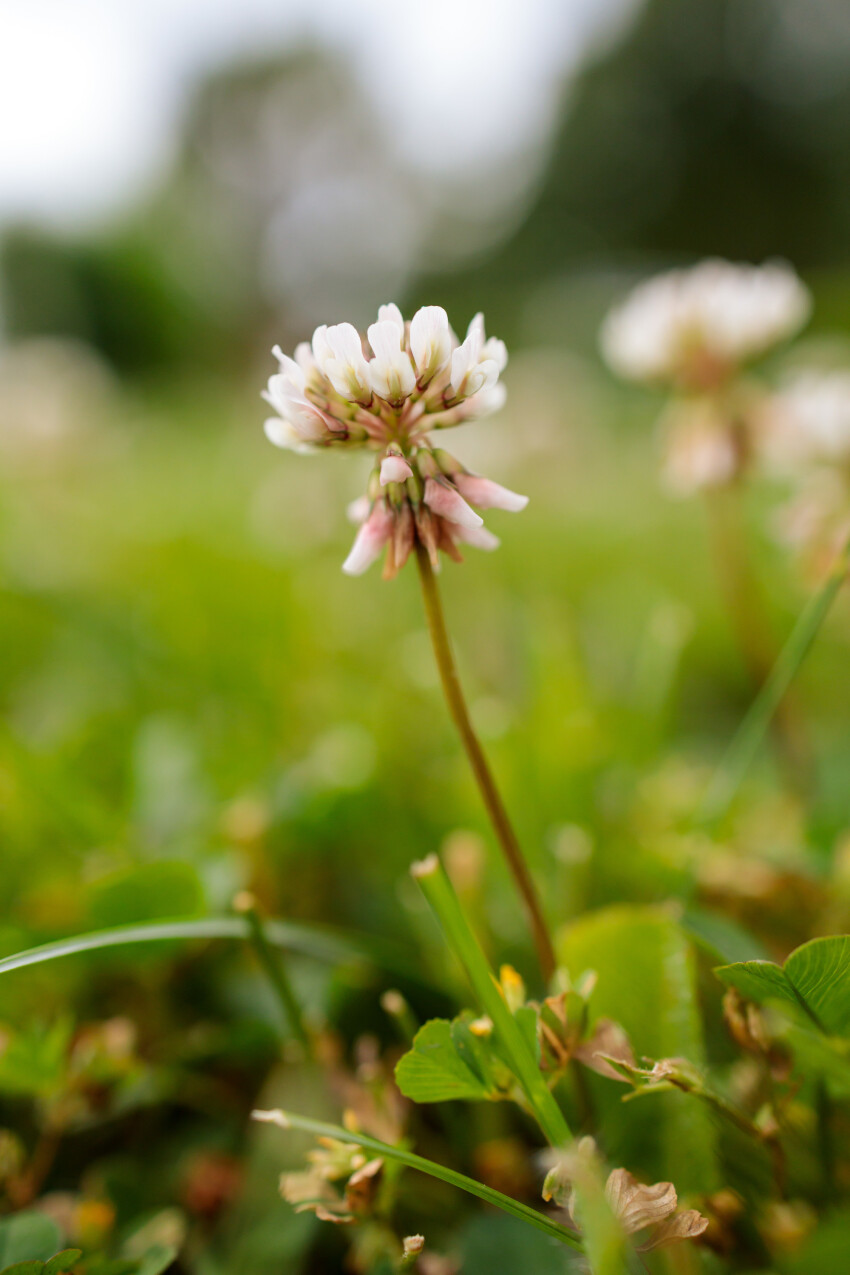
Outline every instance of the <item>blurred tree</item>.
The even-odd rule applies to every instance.
[[[576,268],[653,256],[664,260],[715,254],[737,259],[790,258],[800,269],[848,264],[850,253],[850,4],[839,0],[650,0],[621,40],[584,69],[565,96],[561,126],[554,141],[549,167],[529,216],[500,251],[447,283],[449,291],[481,297],[494,327],[508,335],[518,292]]]
[[[313,52],[227,69],[202,84],[190,109],[173,169],[148,202],[111,230],[77,240],[23,227],[8,231],[0,247],[4,323],[10,337],[47,333],[84,338],[100,349],[120,371],[131,374],[181,367],[225,367],[266,344],[266,327],[285,345],[303,337],[306,328],[329,317],[364,319],[404,285],[429,215],[415,183],[390,153],[388,138],[347,69],[324,54]]]

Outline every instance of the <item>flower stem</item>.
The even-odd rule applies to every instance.
[[[575,1249],[581,1249],[581,1242],[576,1234],[542,1213],[498,1191],[460,1173],[417,1155],[400,1146],[393,1146],[381,1142],[364,1134],[287,1112],[273,1110],[253,1112],[253,1117],[261,1122],[275,1124],[284,1129],[291,1128],[359,1147],[385,1159],[394,1161],[452,1185],[534,1226],[549,1236]]]
[[[438,857],[433,854],[413,865],[411,871],[439,920],[448,944],[463,966],[482,1008],[492,1021],[532,1112],[545,1136],[553,1147],[560,1148],[572,1142],[571,1132],[558,1104],[544,1078],[531,1046],[506,1002],[477,939],[468,922],[452,885]]]
[[[700,812],[701,819],[707,821],[719,819],[727,812],[749,767],[753,760],[775,713],[816,638],[850,569],[850,540],[848,540],[824,583],[803,610],[771,672],[737,730],[707,793]]]
[[[416,541],[416,553],[428,626],[443,689],[450,713],[460,736],[490,820],[527,912],[544,981],[549,982],[556,964],[553,946],[536,889],[483,750],[473,728],[459,679],[448,633],[436,578],[425,546]]]

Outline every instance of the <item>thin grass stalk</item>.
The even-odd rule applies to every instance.
[[[419,1171],[468,1193],[533,1226],[547,1235],[574,1249],[580,1250],[582,1245],[577,1235],[549,1217],[474,1179],[408,1151],[405,1147],[386,1144],[364,1134],[288,1112],[274,1110],[252,1112],[257,1121],[274,1124],[283,1129],[295,1129],[310,1133],[319,1138],[329,1138],[359,1147],[376,1155]]]
[[[720,819],[727,813],[781,703],[813,644],[850,570],[850,540],[848,540],[835,562],[825,582],[804,608],[768,678],[746,714],[730,744],[706,795],[699,814],[700,820],[708,822]]]

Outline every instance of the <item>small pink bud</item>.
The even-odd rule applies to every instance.
[[[410,466],[404,458],[396,453],[390,453],[383,458],[380,469],[380,482],[382,487],[390,483],[401,483],[414,475]]]
[[[484,509],[496,508],[512,512],[522,511],[528,503],[528,497],[518,494],[497,483],[477,475],[458,473],[453,476],[453,482],[464,499],[477,507]]]
[[[366,520],[359,529],[351,550],[341,569],[348,575],[358,575],[364,573],[380,554],[393,529],[393,514],[381,504],[376,504]]]
[[[427,478],[425,485],[424,501],[433,512],[453,523],[469,528],[475,528],[483,525],[483,520],[466,502],[455,487],[442,478]]]

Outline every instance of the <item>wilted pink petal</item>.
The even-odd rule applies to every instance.
[[[424,501],[436,514],[469,529],[483,526],[483,519],[473,511],[456,489],[444,479],[428,477],[425,484]]]
[[[393,525],[393,514],[381,504],[377,504],[359,530],[351,550],[341,569],[348,575],[357,575],[364,573],[380,554],[392,531]]]
[[[413,476],[413,471],[408,463],[401,455],[391,454],[384,457],[381,464],[380,473],[380,482],[382,487],[390,483],[396,482],[400,483]]]
[[[466,501],[482,509],[496,508],[513,512],[521,511],[528,503],[528,497],[518,494],[497,483],[477,475],[459,473],[453,476],[454,485]]]

